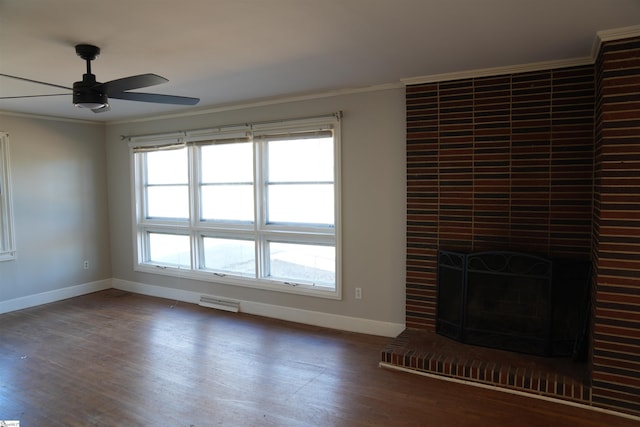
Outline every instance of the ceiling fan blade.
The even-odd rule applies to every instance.
[[[168,95],[147,93],[131,92],[118,92],[120,93],[109,94],[110,98],[144,102],[157,103],[181,105],[195,105],[201,100],[198,98]]]
[[[7,99],[16,99],[25,98],[42,97],[57,96],[61,96],[65,95],[66,96],[71,95],[68,93],[64,93],[66,94],[49,94],[35,95],[15,96],[0,97],[0,100]]]
[[[24,81],[32,83],[40,84],[58,88],[65,89],[72,91],[73,89],[68,87],[40,81],[25,78],[6,74],[1,74],[0,72],[0,76],[15,79]]]
[[[143,88],[168,82],[168,79],[154,74],[142,74],[140,75],[132,76],[114,80],[97,85],[95,89],[100,90],[110,96],[113,94],[129,90]]]

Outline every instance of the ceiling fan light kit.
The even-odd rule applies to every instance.
[[[143,88],[167,82],[166,78],[153,74],[144,74],[122,78],[103,83],[98,82],[91,70],[91,63],[100,53],[100,48],[87,44],[79,44],[74,47],[77,55],[86,61],[86,72],[83,76],[82,81],[78,81],[73,84],[73,88],[68,88],[63,86],[5,74],[0,74],[2,76],[39,84],[72,90],[72,101],[74,106],[89,109],[95,113],[110,111],[109,98],[121,99],[125,100],[178,105],[195,105],[199,102],[199,98],[184,97],[180,96],[135,92],[127,92],[131,90]],[[35,95],[2,97],[1,99],[28,98],[40,96],[54,96],[66,94],[58,94],[54,95]]]

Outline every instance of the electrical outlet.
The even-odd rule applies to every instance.
[[[362,299],[362,288],[358,288],[360,287],[356,288],[355,289],[355,298],[358,299]]]
[[[83,267],[86,271],[89,267],[89,261],[85,260],[83,264]]]

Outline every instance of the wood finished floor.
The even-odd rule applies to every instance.
[[[379,352],[390,339],[329,330],[246,315],[222,312],[193,305],[112,290],[108,290],[47,305],[0,315],[0,420],[21,420],[21,427],[62,426],[394,426],[639,426],[637,421],[569,406],[378,368]]]

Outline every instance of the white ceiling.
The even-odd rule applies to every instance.
[[[99,46],[103,52],[92,64],[92,71],[101,82],[141,73],[155,73],[168,78],[169,82],[142,91],[202,98],[201,103],[194,107],[111,100],[111,111],[99,114],[72,107],[70,95],[16,100],[0,100],[0,110],[88,120],[113,121],[153,115],[204,110],[227,105],[400,82],[403,78],[585,57],[590,55],[597,31],[640,25],[640,0],[184,0],[0,0],[0,72],[69,87],[81,77],[85,69],[84,61],[75,55],[74,44],[87,43]],[[0,77],[0,97],[62,92],[51,87]]]

